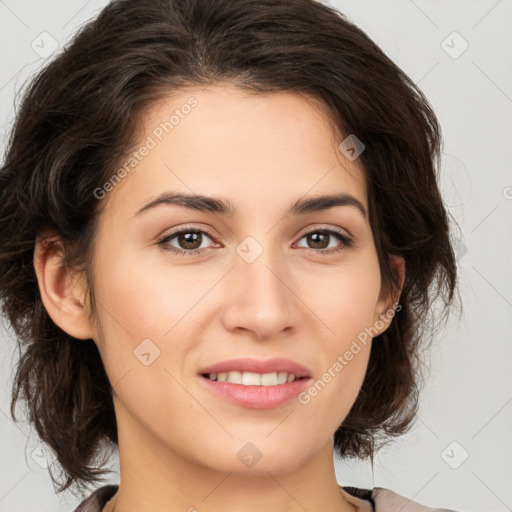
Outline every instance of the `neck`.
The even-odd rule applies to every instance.
[[[102,512],[137,512],[144,509],[162,512],[175,512],[179,511],[196,512],[207,508],[209,512],[259,512],[263,509],[284,512],[302,512],[306,510],[321,510],[325,512],[356,512],[357,508],[345,498],[346,494],[341,492],[336,479],[332,450],[332,442],[327,443],[303,463],[289,471],[283,471],[278,467],[266,467],[259,463],[247,471],[240,463],[240,471],[218,471],[183,457],[139,428],[127,415],[118,424],[119,455],[121,480],[118,491]]]

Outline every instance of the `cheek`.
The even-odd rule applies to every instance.
[[[340,267],[339,271],[324,278],[321,282],[316,281],[316,287],[312,286],[315,280],[310,277],[307,288],[314,291],[307,296],[320,319],[329,329],[330,334],[328,338],[333,340],[333,348],[342,349],[347,342],[372,325],[380,292],[380,273],[377,260],[373,258],[368,257],[353,264]]]
[[[311,409],[307,416],[325,419],[331,429],[336,429],[348,414],[358,394],[366,373],[371,347],[371,330],[380,291],[380,274],[377,259],[369,259],[356,266],[341,269],[337,275],[324,282],[322,287],[309,297],[312,301],[312,309],[319,312],[318,316],[327,329],[319,354],[323,364],[320,375],[298,400],[305,406]]]
[[[195,428],[196,423],[209,424],[212,420],[199,405],[190,397],[183,385],[182,369],[190,346],[186,325],[190,318],[187,314],[211,285],[207,282],[193,283],[182,273],[174,272],[172,281],[162,277],[170,274],[169,269],[148,268],[132,260],[118,260],[116,266],[96,275],[97,282],[98,316],[102,327],[100,351],[107,374],[115,393],[115,400],[124,406],[116,408],[119,429],[124,425],[133,425],[133,418],[147,430],[171,445],[172,438],[180,435],[181,429],[188,431]],[[183,446],[187,445],[186,438],[180,439]]]
[[[160,345],[174,332],[179,331],[184,322],[188,320],[187,316],[202,297],[215,282],[215,278],[202,275],[201,279],[194,279],[192,271],[184,267],[171,269],[164,266],[148,266],[139,255],[122,260],[118,258],[115,265],[96,273],[97,291],[96,296],[100,305],[100,314],[104,339],[113,340],[121,338],[130,338],[132,343],[137,344],[148,338]]]
[[[313,427],[323,432],[327,435],[332,435],[343,422],[348,415],[360,391],[365,376],[371,348],[371,340],[369,337],[366,343],[342,340],[338,344],[337,349],[333,350],[328,358],[328,363],[323,367],[322,372],[298,397],[299,407],[304,409],[303,413]]]
[[[131,406],[145,410],[160,410],[162,403],[176,407],[191,407],[190,395],[184,395],[177,381],[182,382],[185,369],[189,362],[188,355],[196,345],[201,333],[198,326],[204,319],[201,309],[205,302],[201,301],[219,280],[219,276],[204,272],[200,273],[187,266],[171,268],[162,264],[150,266],[142,264],[140,256],[118,257],[115,266],[100,265],[95,277],[98,315],[101,333],[98,345],[108,377],[113,386],[122,382],[125,390],[123,395]],[[104,255],[99,261],[109,261]],[[135,383],[132,390],[131,382]],[[200,416],[202,409],[197,411]]]

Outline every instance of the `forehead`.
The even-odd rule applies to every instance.
[[[135,149],[139,154],[133,163],[133,153],[126,155],[125,164],[131,156],[133,166],[110,196],[131,196],[131,212],[149,195],[166,190],[229,197],[235,204],[241,201],[248,206],[261,206],[261,201],[268,203],[290,202],[290,197],[340,192],[346,192],[358,197],[366,205],[366,186],[360,163],[346,159],[338,147],[345,137],[339,133],[323,103],[311,96],[286,92],[255,94],[242,91],[230,85],[186,89],[174,92],[151,105],[140,119],[138,139]]]

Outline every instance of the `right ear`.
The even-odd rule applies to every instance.
[[[94,328],[88,316],[84,305],[85,293],[83,286],[70,273],[64,266],[63,245],[61,237],[55,234],[45,234],[37,237],[34,252],[34,267],[42,300],[46,310],[56,325],[73,337],[80,339],[90,339],[95,337]]]

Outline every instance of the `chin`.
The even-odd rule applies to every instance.
[[[208,460],[204,459],[205,451],[202,452],[203,464],[213,470],[221,472],[230,472],[242,475],[268,477],[268,471],[274,475],[285,474],[294,471],[308,460],[315,452],[314,447],[305,445],[303,438],[299,443],[285,444],[282,437],[273,440],[269,438],[265,439],[266,434],[262,434],[258,439],[247,440],[251,437],[245,437],[241,440],[230,440],[230,446],[215,447],[208,453]]]

